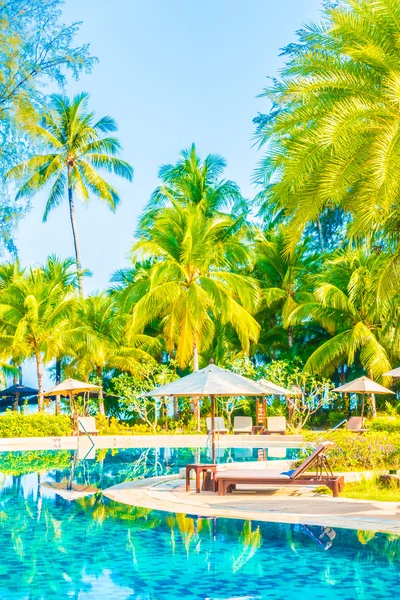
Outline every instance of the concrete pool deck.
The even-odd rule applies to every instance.
[[[233,518],[271,522],[294,523],[393,533],[400,535],[400,502],[378,502],[340,498],[336,499],[316,493],[311,488],[304,490],[291,489],[290,493],[286,490],[268,490],[266,485],[262,491],[248,490],[240,491],[240,485],[236,492],[223,496],[210,492],[203,492],[196,494],[193,490],[186,494],[184,481],[177,476],[166,476],[136,481],[127,482],[109,488],[103,491],[104,496],[124,504],[157,510],[194,515],[201,517],[214,517]]]
[[[110,436],[93,436],[92,439],[96,448],[161,448],[165,447],[174,448],[206,448],[208,436],[204,434],[184,435],[161,435],[141,435],[124,436],[120,435]],[[61,449],[76,450],[78,445],[89,449],[92,445],[90,440],[85,436],[70,436],[59,437],[0,438],[0,451],[47,450],[54,450]],[[221,448],[263,448],[274,447],[297,448],[303,444],[302,435],[221,435],[216,444]]]

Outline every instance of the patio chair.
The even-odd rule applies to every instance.
[[[250,469],[243,470],[237,469],[228,469],[216,473],[215,478],[218,483],[218,494],[222,495],[235,489],[237,484],[266,485],[271,485],[277,488],[281,488],[289,486],[295,487],[304,486],[326,486],[331,490],[334,497],[338,497],[344,486],[344,480],[343,476],[335,476],[330,467],[326,455],[334,444],[328,441],[323,442],[294,470],[281,472],[264,469],[260,470]],[[315,475],[305,473],[314,467],[315,469]]]
[[[224,418],[222,417],[215,417],[214,423],[215,423],[214,427],[216,432],[222,434],[227,434],[228,430],[225,426]],[[207,433],[209,434],[211,431],[211,421],[212,421],[211,417],[207,417],[206,420]]]
[[[357,432],[362,433],[366,431],[366,428],[364,427],[365,421],[366,420],[364,417],[354,416],[349,418],[346,424],[346,429],[349,431]]]
[[[252,418],[247,416],[235,416],[234,418],[233,431],[235,435],[238,434],[252,434]]]
[[[96,426],[95,417],[78,417],[78,434],[81,435],[87,434],[92,435],[98,435],[99,432]]]
[[[267,417],[267,427],[265,433],[268,434],[279,434],[283,435],[286,434],[286,418],[283,416],[274,416],[270,417]]]

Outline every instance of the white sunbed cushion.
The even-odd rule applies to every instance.
[[[236,480],[245,479],[264,480],[273,479],[290,480],[290,475],[279,471],[255,469],[244,470],[238,469],[228,469],[216,474],[216,479],[222,478],[227,479],[231,478]]]

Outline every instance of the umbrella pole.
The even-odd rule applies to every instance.
[[[212,395],[210,396],[211,402],[211,431],[212,453],[212,463],[215,464],[216,460],[215,436],[215,397],[216,396]]]
[[[363,418],[364,414],[365,397],[365,395],[366,394],[362,393],[362,399],[361,414],[361,418]]]
[[[13,405],[12,410],[18,412],[19,397],[19,393],[17,392],[15,395],[15,399]]]

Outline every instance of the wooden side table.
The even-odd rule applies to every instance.
[[[215,491],[215,476],[217,469],[217,464],[187,464],[186,467],[186,492],[190,492],[190,474],[193,469],[195,471],[196,485],[196,493],[200,493],[200,475],[203,474],[203,490],[204,488],[204,477],[207,472],[211,472],[214,491]]]

